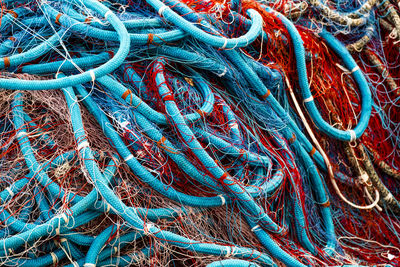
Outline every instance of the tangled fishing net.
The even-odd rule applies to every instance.
[[[0,266],[308,266],[400,266],[400,19],[398,2],[387,0],[346,1],[258,0],[180,0],[112,1],[84,0],[59,1],[41,0],[2,0],[0,4],[0,143]]]

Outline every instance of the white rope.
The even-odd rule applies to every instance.
[[[9,188],[11,187],[6,187],[6,189],[10,195],[10,197],[13,197],[15,195],[14,192]]]
[[[27,132],[25,131],[21,131],[15,136],[18,138],[23,137],[27,135]]]
[[[164,11],[171,8],[167,7],[169,6],[163,5],[158,11],[159,16],[162,17],[163,17],[163,13],[166,12]]]
[[[353,73],[358,70],[360,70],[359,66],[354,67],[351,71],[351,73]]]
[[[58,72],[55,74],[55,78],[58,79],[58,75],[60,74],[64,74],[62,72]]]
[[[305,99],[304,100],[303,102],[305,103],[310,102],[314,100],[313,96],[311,94],[311,96]]]
[[[108,10],[105,14],[104,16],[106,20],[108,20],[108,16],[112,14],[112,11],[110,10]]]
[[[357,139],[356,134],[354,130],[348,130],[348,131],[350,135],[350,142],[353,142]]]
[[[237,123],[235,122],[233,123],[229,123],[229,127],[233,129],[238,129],[239,127]]]
[[[389,253],[388,252],[387,256],[390,261],[394,259],[395,257],[395,256]],[[399,5],[400,5],[400,4],[399,3]]]
[[[220,195],[217,196],[220,197],[222,202],[222,205],[225,205],[226,201],[224,197],[222,197],[224,196],[220,194]]]
[[[69,221],[69,217],[64,213],[61,214],[53,218],[56,219],[56,218],[63,219],[65,224],[67,224]],[[61,221],[62,220],[59,220],[59,226],[60,227],[56,228],[56,234],[57,236],[60,235]]]
[[[367,184],[367,183],[369,179],[369,178],[368,174],[364,172],[360,177],[359,175],[359,178],[362,184]]]
[[[227,72],[227,68],[225,67],[223,72],[220,74],[216,74],[220,77],[224,76]]]
[[[126,161],[126,162],[134,157],[132,156],[134,155],[130,154],[125,158],[124,157],[124,161]]]
[[[86,263],[82,266],[87,267],[96,267],[96,265],[92,263]]]
[[[350,72],[347,68],[343,66],[338,63],[335,64],[335,65],[340,68],[343,72]]]
[[[94,82],[96,78],[94,71],[95,70],[90,70],[89,73],[92,79],[92,82]]]
[[[149,235],[153,234],[149,231],[151,227],[154,227],[154,224],[150,223],[149,223],[147,224],[146,224],[143,230],[145,235],[149,236]]]
[[[253,232],[259,228],[261,227],[258,225],[257,225],[252,228],[251,229],[252,233]]]
[[[50,253],[50,254],[52,258],[53,264],[56,264],[58,262],[58,258],[56,254],[53,252]]]
[[[123,121],[125,122],[121,122],[120,125],[125,128],[127,128],[125,127],[131,123],[128,121]]]
[[[77,150],[79,151],[84,148],[89,147],[89,145],[88,140],[87,142],[86,140],[82,142],[78,145]]]
[[[232,247],[228,247],[229,249],[228,251],[227,249],[227,254],[224,256],[228,258],[229,257],[232,255]]]
[[[228,41],[228,39],[226,38],[224,38],[224,43],[222,47],[221,48],[221,49],[225,49],[227,45]]]

